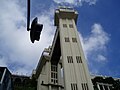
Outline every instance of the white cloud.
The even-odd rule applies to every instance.
[[[108,59],[104,56],[100,54],[97,56],[97,58],[98,62],[105,61]]]
[[[41,23],[45,26],[44,27],[40,38],[41,38],[39,42],[34,42],[36,43],[32,44],[29,37],[29,32],[26,31],[26,18],[24,14],[25,14],[24,10],[20,9],[24,6],[21,7],[18,3],[17,1],[13,0],[2,0],[0,3],[1,8],[0,9],[0,29],[0,55],[3,57],[5,57],[3,61],[3,58],[0,58],[0,65],[5,65],[12,69],[12,72],[20,71],[20,73],[31,73],[31,70],[36,67],[37,64],[41,54],[44,48],[48,47],[50,44],[52,40],[55,29],[52,22],[54,21],[50,19],[51,11],[52,10],[48,10],[47,14],[43,15],[44,13],[43,14],[39,16],[40,22]]]
[[[84,48],[86,55],[88,55],[92,53],[90,52],[94,52],[105,51],[106,50],[106,46],[109,40],[110,40],[109,35],[105,32],[100,24],[94,24],[92,27],[91,35],[87,37],[86,36],[83,40],[84,44]]]
[[[67,4],[75,6],[79,6],[83,4],[84,3],[88,3],[90,5],[95,5],[97,1],[98,0],[53,0],[55,3],[60,4],[64,4],[62,5]]]
[[[82,44],[86,58],[87,58],[89,67],[92,74],[94,73],[95,74],[100,74],[99,71],[105,64],[107,62],[108,62],[107,54],[106,50],[107,52],[107,45],[110,39],[109,34],[105,32],[103,28],[100,24],[96,23],[92,26],[91,30],[91,34],[89,36],[85,37],[84,37],[80,34],[79,33],[82,43]],[[98,64],[99,62],[99,66]]]
[[[97,1],[98,0],[82,0],[85,2],[89,4],[90,5],[95,5]]]

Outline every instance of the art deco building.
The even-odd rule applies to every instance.
[[[41,57],[36,70],[37,86],[37,90],[93,90],[93,87],[88,69],[87,64],[83,51],[78,33],[76,24],[77,22],[78,12],[71,8],[61,7],[58,9],[56,9],[54,19],[55,26],[57,27],[56,32],[54,36],[54,40],[53,41],[52,46],[47,49],[45,49]]]

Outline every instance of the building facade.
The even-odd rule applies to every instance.
[[[61,7],[58,9],[56,9],[54,19],[55,26],[57,27],[52,46],[47,49],[44,50],[44,52],[41,57],[36,70],[37,80],[37,90],[93,90],[93,86],[91,80],[87,65],[81,44],[78,33],[76,25],[77,22],[78,12],[71,8]]]
[[[0,90],[13,90],[13,85],[10,71],[6,68],[8,67],[0,67]]]
[[[91,79],[93,84],[94,90],[120,90],[120,78],[114,78],[106,76],[102,76],[98,75],[94,76],[91,75]]]
[[[33,78],[35,77],[30,78],[30,76],[22,75],[17,75],[13,74],[12,76],[13,90],[36,90],[37,84],[36,79]]]

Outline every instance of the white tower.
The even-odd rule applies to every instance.
[[[64,85],[65,86],[64,89],[67,90],[93,90],[93,88],[91,80],[88,69],[84,54],[82,48],[78,33],[76,25],[77,19],[78,14],[77,11],[76,11],[71,8],[62,8],[64,7],[57,9],[55,12],[55,26],[57,26],[57,28],[59,35],[60,41],[60,45],[62,60],[63,69]]]
[[[77,11],[76,11],[71,8],[61,7],[63,8],[56,9],[55,14],[54,20],[55,22],[55,26],[57,27],[56,31],[52,45],[48,50],[46,48],[45,53],[47,50],[48,54],[47,55],[43,53],[36,69],[36,75],[38,83],[37,84],[37,90],[93,90],[93,88],[87,65],[84,54],[82,48],[78,33],[76,25],[78,15]],[[61,68],[63,68],[63,77],[61,75]],[[63,79],[63,82],[62,80]]]

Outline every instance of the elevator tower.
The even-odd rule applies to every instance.
[[[77,23],[78,12],[71,8],[62,7],[62,8],[57,9],[55,12],[55,26],[57,26],[57,29],[59,33],[60,43],[61,55],[62,59],[63,71],[64,82],[65,90],[93,90],[92,84],[88,69],[87,64],[83,51],[79,37],[79,35],[77,30],[76,21]]]
[[[44,49],[44,53],[46,51],[48,52],[47,56],[44,54],[43,54],[36,70],[37,74],[38,80],[38,90],[93,90],[93,88],[90,76],[88,69],[87,63],[84,55],[81,43],[77,29],[76,23],[77,23],[78,12],[73,9],[74,8],[61,7],[58,9],[56,9],[54,18],[54,22],[56,27],[56,32],[54,36],[54,40],[53,41],[52,46],[45,50]],[[63,69],[63,76],[61,76],[61,69]],[[62,80],[63,78],[63,82]],[[48,57],[50,58],[47,58]]]

